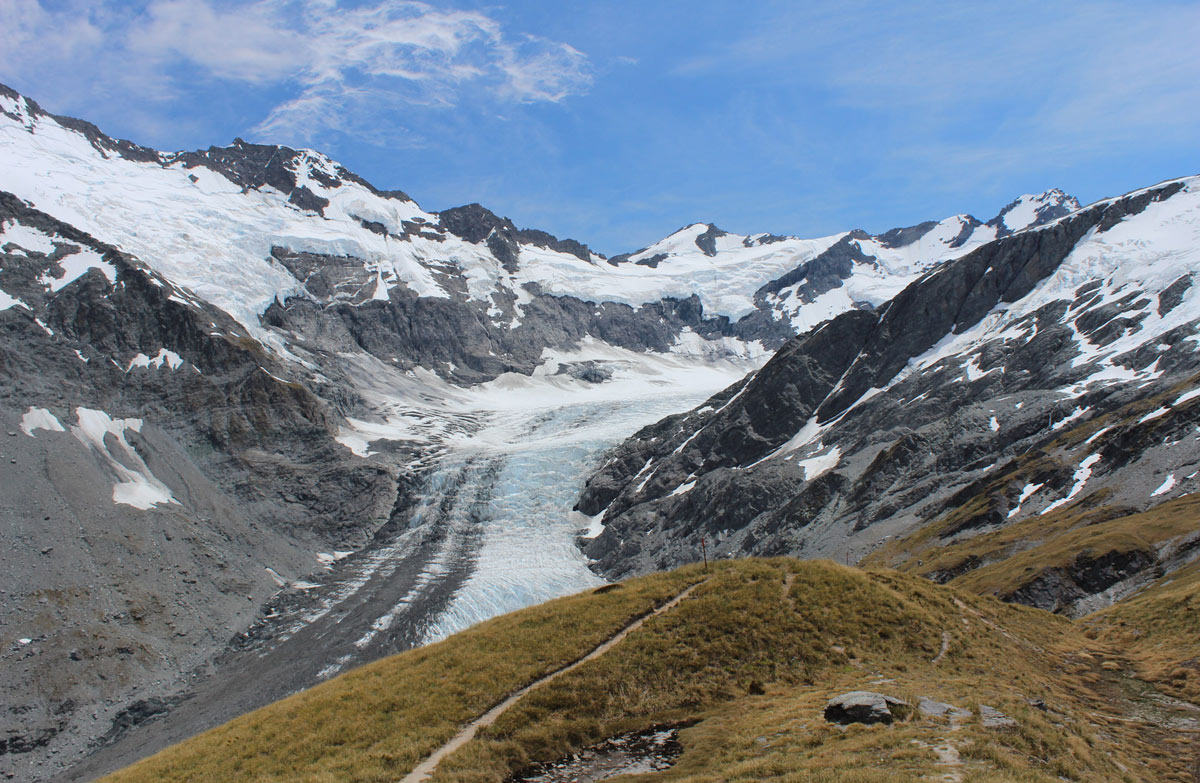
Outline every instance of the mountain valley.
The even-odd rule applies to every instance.
[[[693,584],[695,592],[605,654],[532,692],[438,769],[434,779],[504,780],[626,734],[666,730],[681,747],[672,780],[746,779],[915,780],[944,765],[948,780],[1188,780],[1170,760],[1196,732],[1195,576],[1200,544],[1195,495],[1200,475],[1200,177],[1177,179],[1085,206],[1058,189],[1017,198],[987,222],[964,214],[873,235],[859,229],[816,239],[730,232],[696,222],[639,251],[606,257],[578,241],[523,228],[477,204],[429,213],[402,191],[382,191],[319,152],[247,143],[169,154],[117,139],[0,85],[0,570],[0,774],[23,780],[90,780],[162,751],[113,780],[398,780],[468,721],[516,690],[572,661]],[[840,691],[888,689],[912,710],[924,699],[961,706],[972,718],[910,713],[892,729],[826,727],[817,708]],[[983,701],[1017,720],[1012,732],[985,724]],[[1022,659],[1010,683],[993,666]]]

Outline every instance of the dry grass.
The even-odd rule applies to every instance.
[[[167,780],[194,783],[226,783],[230,781],[394,781],[454,734],[463,723],[481,713],[523,685],[583,655],[634,618],[669,599],[700,577],[698,568],[685,568],[671,574],[628,581],[620,589],[568,597],[489,621],[442,642],[361,667],[321,685],[244,716],[166,750],[104,779],[116,783],[137,783]]]
[[[655,779],[683,783],[742,781],[869,783],[934,779],[951,768],[940,764],[933,748],[949,743],[958,751],[965,781],[1050,783],[1059,779],[1122,782],[1175,780],[1168,761],[1097,687],[1118,675],[1101,667],[1107,656],[1080,652],[1103,644],[1086,638],[1077,626],[1055,615],[974,596],[893,571],[864,571],[827,563],[779,559],[724,562],[679,607],[654,618],[604,655],[529,693],[492,726],[441,762],[434,783],[498,783],[533,762],[552,760],[606,737],[671,721],[696,721],[680,734],[685,750],[677,765]],[[183,743],[112,777],[113,781],[396,781],[464,724],[510,692],[594,648],[601,639],[702,576],[695,567],[630,582],[617,590],[576,596],[495,619],[437,645],[378,662]],[[924,696],[977,710],[961,727],[911,714],[892,726],[833,726],[822,719],[824,702],[840,692],[859,689],[876,690],[913,701]],[[977,719],[979,704],[993,705],[1018,721],[1012,730],[985,729]],[[945,631],[950,635],[948,653],[934,665]],[[1046,713],[1029,705],[1040,698],[1051,708]]]
[[[972,761],[967,767],[976,780],[1052,781],[1061,776],[1117,781],[1127,780],[1113,760],[1133,762],[1118,743],[1098,740],[1093,724],[1074,715],[1092,707],[1055,682],[1056,647],[1076,635],[1070,623],[1042,612],[969,597],[895,572],[863,572],[827,562],[741,561],[727,566],[670,615],[659,618],[613,653],[531,694],[473,742],[445,760],[435,776],[436,783],[484,783],[500,781],[532,762],[554,759],[603,737],[665,721],[692,719],[701,723],[681,734],[686,750],[676,767],[658,777],[663,781],[810,780],[846,781],[917,780],[938,769],[931,747],[946,739],[948,726],[943,722],[913,719],[891,727],[833,727],[820,714],[828,697],[853,689],[874,689],[913,700],[923,695],[964,706],[979,699],[1021,719],[1016,731],[997,732],[972,722],[953,733],[955,743],[993,747],[993,758]],[[1071,706],[1052,722],[1027,704],[1029,698]],[[942,629],[952,631],[951,650],[937,666],[930,663],[940,650]],[[787,572],[796,573],[791,591],[795,609],[782,599],[781,585]],[[754,682],[766,683],[764,696],[750,694]]]
[[[1200,702],[1200,561],[1159,580],[1148,589],[1084,620],[1089,635],[1114,643],[1127,650],[1142,676],[1181,698]]]

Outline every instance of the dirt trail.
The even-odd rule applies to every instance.
[[[514,693],[463,728],[459,733],[401,779],[400,783],[422,783],[430,777],[442,759],[472,740],[480,728],[490,726],[505,712],[528,693],[587,662],[598,658],[619,643],[631,633],[641,627],[646,620],[671,610],[704,582],[699,582],[690,586],[665,604],[629,624],[581,658],[533,682]]]
[[[796,574],[794,573],[788,573],[784,579],[782,589],[782,598],[793,610],[797,608],[794,600],[790,594],[791,588],[795,580]]]
[[[938,758],[934,765],[945,770],[938,779],[944,783],[962,783],[964,778],[963,771],[963,764],[957,747],[948,740],[932,747]]]
[[[949,649],[952,640],[952,636],[949,631],[943,631],[941,635],[941,646],[939,651],[935,658],[931,660],[931,664],[935,665],[941,662],[945,657]]]

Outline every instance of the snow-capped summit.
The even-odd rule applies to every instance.
[[[580,242],[517,226],[477,204],[429,213],[402,191],[382,191],[318,151],[235,141],[230,146],[167,154],[107,136],[89,123],[50,114],[18,93],[0,86],[0,187],[47,213],[133,255],[174,283],[231,314],[251,335],[281,355],[288,355],[288,334],[265,327],[262,317],[271,306],[306,301],[352,307],[439,300],[460,311],[455,320],[544,342],[546,334],[525,317],[529,304],[541,295],[609,306],[674,311],[685,301],[687,317],[649,338],[643,327],[622,338],[600,322],[566,330],[629,343],[625,346],[668,350],[687,328],[711,341],[730,337],[751,352],[775,348],[791,335],[854,307],[878,306],[931,267],[1012,230],[1018,215],[1055,216],[1074,200],[1056,191],[1014,202],[1000,218],[985,226],[965,215],[871,236],[861,231],[809,239],[765,233],[740,236],[709,223],[693,223],[642,250],[606,259]],[[492,361],[449,354],[433,368],[492,365]],[[471,344],[484,355],[497,355],[486,340]],[[530,344],[525,350],[535,357],[543,346]]]
[[[1034,226],[1039,226],[1067,215],[1082,208],[1078,200],[1059,189],[1055,188],[1039,194],[1024,194],[1007,205],[987,224],[995,227],[1001,235],[1018,231]]]

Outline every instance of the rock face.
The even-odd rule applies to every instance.
[[[928,273],[878,309],[850,311],[790,341],[759,371],[693,410],[645,428],[614,451],[587,483],[577,507],[603,524],[603,532],[584,546],[601,572],[614,578],[697,560],[703,537],[711,554],[828,556],[855,562],[894,538],[919,535],[944,547],[1046,514],[1104,507],[1114,514],[1136,512],[1195,490],[1200,451],[1192,432],[1200,415],[1195,393],[1200,306],[1191,283],[1200,266],[1200,187],[1195,180],[1176,181],[1094,205],[1043,226],[1010,233]],[[1133,553],[1083,552],[1070,564],[1005,597],[1071,613],[1101,593],[1110,601],[1139,584],[1135,577],[1194,560],[1196,548],[1173,538]],[[929,574],[946,581],[987,563],[967,558],[958,563],[956,573]]]

